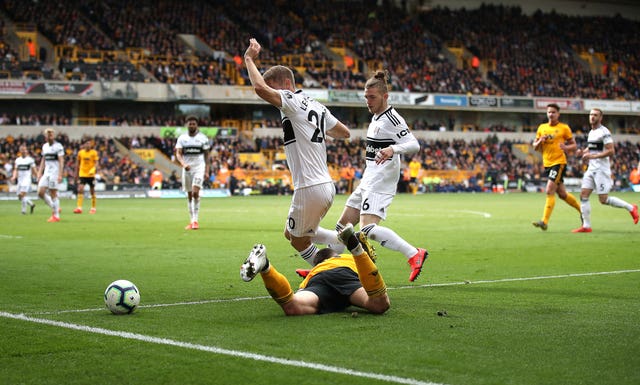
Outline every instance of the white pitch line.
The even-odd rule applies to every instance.
[[[270,299],[270,296],[260,296],[256,297],[243,297],[227,299],[219,299],[196,301],[190,301],[171,303],[161,304],[141,305],[137,308],[149,308],[166,307],[190,305],[198,305],[216,303],[233,302],[237,302],[250,300],[265,299]],[[66,310],[43,312],[30,312],[26,314],[43,315],[48,315],[68,313],[79,313],[88,312],[101,311],[105,310],[104,306],[103,308],[92,308],[82,309]]]
[[[562,274],[558,275],[511,278],[507,278],[492,280],[466,281],[442,283],[436,283],[420,285],[412,285],[393,287],[388,287],[388,290],[396,290],[435,287],[441,287],[456,286],[474,284],[485,284],[511,282],[539,280],[590,276],[607,275],[640,272],[640,269],[630,269],[628,270],[622,270],[603,272],[575,273]],[[207,304],[216,303],[235,302],[264,299],[270,299],[270,296],[259,296],[255,297],[243,297],[227,299],[221,299],[181,302],[161,304],[142,305],[137,308],[151,308]],[[26,314],[41,315],[51,315],[69,313],[81,313],[86,312],[105,311],[104,307],[99,308],[94,308],[67,310],[40,312],[29,312]]]
[[[24,238],[22,236],[10,235],[4,234],[0,234],[0,238],[5,239],[20,239]]]
[[[463,213],[466,213],[483,216],[485,218],[490,218],[491,216],[491,214],[487,212],[476,211],[466,210],[453,210],[451,211],[455,211]]]
[[[492,280],[465,281],[459,282],[426,284],[424,285],[411,285],[389,288],[390,289],[408,289],[422,287],[436,287],[451,286],[475,284],[501,283],[508,282],[529,281],[538,280],[555,279],[604,275],[608,275],[630,273],[640,272],[640,269],[629,269],[627,270],[622,270],[603,272],[577,273],[572,273],[556,275],[513,278],[507,278]]]
[[[287,359],[247,352],[226,349],[212,346],[189,343],[166,338],[161,338],[135,333],[111,330],[102,328],[38,318],[30,317],[23,314],[16,314],[0,311],[0,317],[13,319],[86,332],[117,337],[162,345],[166,345],[235,357],[260,361],[301,368],[305,368],[344,375],[366,378],[394,383],[412,385],[445,385],[440,383],[426,382],[414,379],[368,372],[364,372],[351,369],[317,363]]]
[[[481,216],[485,218],[491,218],[491,214],[487,212],[478,211],[466,210],[448,210],[445,212],[450,213],[455,212],[460,213],[471,214]],[[424,217],[424,214],[412,213],[394,213],[394,216],[415,217]]]

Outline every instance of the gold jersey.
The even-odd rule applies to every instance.
[[[357,273],[357,268],[354,260],[352,255],[348,254],[342,254],[337,257],[332,257],[325,260],[312,268],[310,272],[299,286],[301,289],[306,287],[310,279],[321,272],[337,268],[344,267],[348,268],[352,270]]]
[[[560,144],[572,139],[572,133],[570,127],[563,123],[560,122],[553,126],[548,123],[541,124],[537,129],[536,138],[537,139],[543,136],[549,135],[551,139],[549,139],[541,144],[543,163],[544,167],[550,167],[557,164],[567,164],[566,153],[560,148]]]
[[[80,177],[95,177],[96,170],[96,166],[99,158],[96,150],[94,149],[87,150],[81,149],[78,153],[79,174],[77,175]]]

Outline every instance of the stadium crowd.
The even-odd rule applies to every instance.
[[[513,182],[522,188],[528,183],[540,182],[543,169],[541,164],[517,155],[512,142],[498,140],[496,136],[489,136],[483,140],[468,141],[460,140],[420,140],[421,150],[415,157],[424,171],[435,170],[474,171],[472,176],[462,182],[424,176],[419,181],[418,191],[431,192],[490,191],[497,185]],[[253,142],[230,138],[212,138],[210,155],[211,175],[206,187],[218,186],[229,187],[233,178],[234,190],[248,188],[267,193],[290,193],[290,188],[285,181],[269,180],[265,183],[257,180],[245,181],[239,175],[248,170],[268,170],[267,165],[241,160],[241,154],[268,150],[281,151],[283,147],[282,138],[258,138]],[[74,166],[77,153],[84,141],[91,139],[100,155],[98,182],[104,182],[108,189],[145,188],[149,185],[149,177],[153,167],[149,164],[138,164],[127,154],[119,151],[114,140],[98,136],[79,140],[70,140],[65,134],[58,134],[57,139],[65,148],[65,176],[69,184],[73,185]],[[348,141],[335,141],[328,144],[328,163],[340,171],[341,180],[336,182],[339,193],[347,193],[361,177],[364,164],[364,142],[361,138]],[[33,137],[5,137],[0,142],[0,150],[4,184],[10,175],[20,145],[24,143],[38,164],[44,135]],[[629,175],[638,163],[640,144],[624,141],[616,143],[616,161],[612,163],[617,188],[627,188]],[[119,142],[130,149],[141,148],[157,148],[171,160],[174,155],[175,138],[161,138],[157,136],[133,136],[117,138]],[[581,178],[585,167],[576,156],[570,156],[567,171],[567,178]],[[179,188],[179,175],[166,175],[166,187]],[[400,191],[404,191],[408,179],[406,174],[399,182]],[[584,138],[578,137],[579,145],[584,146]],[[353,171],[343,173],[345,168]]]
[[[122,0],[74,0],[63,3],[51,0],[32,2],[4,0],[0,3],[13,22],[31,23],[54,44],[108,52],[130,48],[141,49],[144,55],[135,65],[106,54],[104,58],[108,65],[87,64],[80,58],[63,57],[58,66],[59,73],[83,73],[74,79],[126,80],[202,84],[235,84],[247,76],[242,67],[241,55],[249,36],[256,36],[266,47],[261,59],[266,63],[284,62],[289,55],[297,55],[304,61],[296,66],[305,70],[298,78],[308,86],[341,89],[361,89],[371,65],[390,69],[394,91],[404,91],[525,96],[550,96],[640,100],[640,60],[634,54],[640,50],[639,23],[622,17],[579,17],[539,11],[532,15],[524,15],[520,7],[484,4],[475,10],[436,8],[421,12],[411,12],[391,2],[359,1],[319,1],[275,2],[266,7],[255,7],[250,0],[241,0],[231,3],[219,0],[186,2],[175,0],[159,0],[151,6]],[[194,34],[206,45],[207,49],[190,47],[179,38],[179,34]],[[445,47],[461,48],[476,57],[477,61],[461,60],[450,53]],[[601,66],[591,67],[579,57],[584,51],[602,60]],[[15,60],[15,50],[3,43],[4,65]],[[44,58],[37,58],[36,66],[45,67]],[[338,57],[329,47],[344,49]]]

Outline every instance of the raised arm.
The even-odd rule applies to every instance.
[[[276,107],[280,108],[282,104],[280,93],[275,89],[268,85],[260,73],[254,61],[260,53],[261,47],[257,40],[251,37],[249,46],[244,55],[244,59],[245,63],[251,83],[252,84],[257,95],[264,100]]]

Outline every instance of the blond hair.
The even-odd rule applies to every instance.
[[[284,80],[289,79],[293,88],[295,85],[295,80],[293,72],[290,68],[281,65],[277,65],[268,69],[263,75],[263,79],[268,83],[276,84],[280,86],[284,86]]]
[[[51,132],[51,133],[55,134],[55,130],[52,128],[47,128],[44,130],[44,134],[46,135]]]
[[[386,70],[380,70],[375,72],[373,76],[366,81],[365,86],[365,90],[371,88],[376,88],[382,93],[388,93],[390,87],[388,83],[389,76],[389,72]]]

